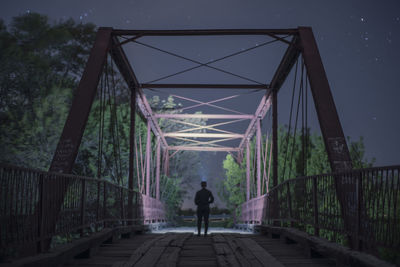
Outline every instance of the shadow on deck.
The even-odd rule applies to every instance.
[[[203,235],[199,237],[194,234],[194,228],[185,227],[183,228],[172,228],[145,233],[139,229],[133,229],[129,232],[117,232],[110,230],[106,233],[100,233],[89,238],[83,238],[75,244],[71,244],[60,250],[8,264],[7,266],[76,266],[85,267],[156,266],[290,266],[389,266],[389,264],[369,255],[351,250],[321,239],[310,236],[294,229],[271,227],[259,227],[259,233],[252,233],[239,230],[218,228],[210,229],[210,233],[207,237]]]

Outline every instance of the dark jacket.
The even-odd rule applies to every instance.
[[[208,208],[209,204],[213,203],[214,199],[212,192],[204,188],[203,188],[197,192],[195,198],[195,204],[199,206],[205,207],[206,205]]]

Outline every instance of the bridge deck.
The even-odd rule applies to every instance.
[[[215,233],[205,237],[204,236],[198,237],[190,233],[169,233],[165,234],[150,234],[136,235],[129,239],[121,239],[116,243],[106,244],[102,244],[94,255],[89,258],[81,259],[73,259],[63,266],[82,266],[101,267],[111,266],[115,267],[120,266],[335,266],[335,260],[324,258],[312,258],[307,256],[304,252],[303,248],[296,244],[287,244],[278,239],[273,239],[263,235],[248,235],[221,233]]]

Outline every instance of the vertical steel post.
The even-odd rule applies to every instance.
[[[164,174],[167,176],[169,176],[169,151],[167,147],[166,149],[165,155],[165,159]]]
[[[257,150],[256,148],[257,154],[257,197],[261,196],[261,129],[260,120],[258,117],[256,124],[256,142]]]
[[[159,136],[157,139],[156,156],[156,199],[159,200],[160,198],[160,159],[161,141]]]
[[[246,201],[249,201],[250,199],[250,141],[248,138],[246,141]]]
[[[272,151],[273,163],[272,161],[273,169],[273,187],[277,186],[278,184],[278,122],[277,95],[277,91],[273,89],[272,96],[272,129]]]
[[[277,97],[277,90],[273,89],[272,94],[272,146],[273,154],[273,187],[277,186],[278,184],[278,128]],[[276,191],[273,195],[272,200],[272,212],[273,218],[277,218],[278,216],[278,197],[276,193]],[[281,224],[277,221],[273,221],[274,225],[278,226]]]
[[[148,120],[147,123],[147,133],[146,152],[146,195],[149,196],[150,196],[150,158],[151,148],[151,127],[150,120]]]
[[[135,138],[135,128],[136,106],[136,90],[134,89],[129,92],[131,92],[130,103],[130,125],[129,146],[130,144],[129,151],[129,167],[128,186],[129,190],[128,197],[128,220],[129,218],[128,224],[131,226],[134,218],[133,207],[133,200],[134,178],[134,160],[135,150],[134,146]]]

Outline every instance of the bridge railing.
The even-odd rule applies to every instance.
[[[264,207],[267,200],[268,195],[262,195],[262,196],[255,198],[249,200],[242,204],[241,209],[241,221],[246,224],[261,224],[265,210]]]
[[[390,166],[386,167],[378,167],[354,170],[338,173],[326,174],[290,179],[271,189],[264,203],[264,224],[272,224],[278,221],[285,225],[299,228],[313,234],[321,236],[336,242],[346,243],[346,238],[350,236],[359,241],[363,250],[376,251],[378,247],[395,248],[400,245],[400,166]],[[335,188],[336,183],[341,183],[355,190],[342,192],[344,199],[349,203],[345,207],[341,207]],[[344,223],[341,213],[342,208],[353,217]],[[349,227],[345,227],[345,223],[349,223]]]
[[[130,221],[134,224],[142,224],[142,218],[140,200],[141,195],[135,191],[114,184],[109,181],[79,176],[47,172],[0,164],[0,254],[17,254],[21,256],[21,251],[29,255],[37,252],[44,241],[58,235],[73,234],[82,235],[106,227],[113,227],[126,225]],[[62,207],[55,207],[54,197],[64,195]],[[128,212],[132,212],[134,218],[128,219]],[[56,217],[55,225],[51,219]],[[128,203],[129,199],[132,199],[132,203]],[[59,211],[54,216],[54,211]],[[130,206],[133,210],[129,211]]]
[[[161,201],[149,196],[142,194],[141,197],[143,204],[143,220],[145,224],[148,224],[162,222],[166,222],[167,218],[166,217],[165,206]]]

